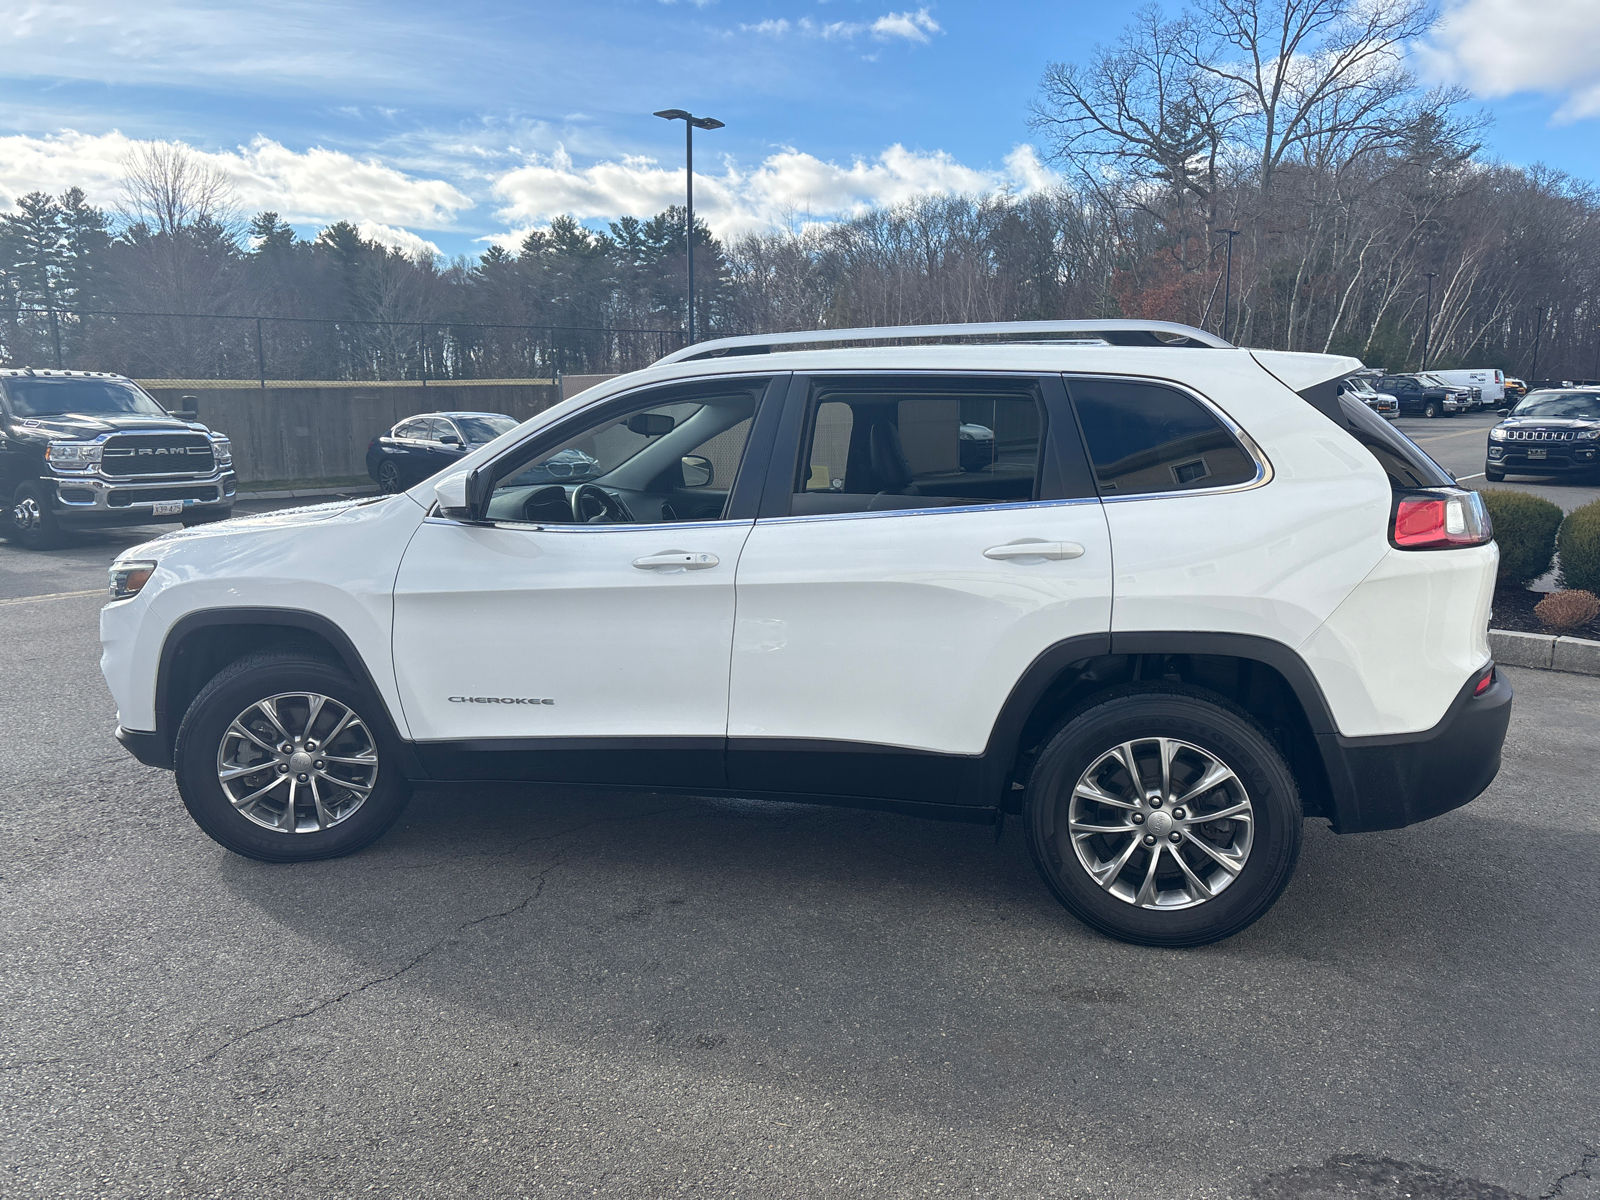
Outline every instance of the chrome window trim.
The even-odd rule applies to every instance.
[[[908,517],[1025,510],[1096,504],[1102,503],[1098,497],[1080,497],[1045,500],[1035,500],[977,505],[957,505],[844,513],[793,515],[757,519],[762,524],[791,523],[893,517]]]
[[[1063,372],[1061,376],[1067,383],[1070,398],[1071,380],[1111,380],[1144,383],[1167,387],[1185,394],[1199,403],[1227,429],[1256,464],[1255,478],[1237,484],[1209,488],[1177,489],[1154,492],[1099,497],[1106,504],[1182,497],[1222,495],[1252,490],[1265,486],[1273,480],[1275,472],[1270,461],[1253,438],[1220,407],[1208,397],[1186,384],[1160,377],[1102,372]],[[1098,486],[1100,481],[1086,443],[1084,452],[1090,458],[1090,469]]]
[[[609,523],[593,524],[561,523],[541,524],[516,521],[468,521],[442,516],[434,509],[424,519],[423,524],[448,525],[479,529],[504,529],[514,532],[539,532],[564,533],[655,530],[666,531],[719,527],[753,526],[756,519],[643,523]]]

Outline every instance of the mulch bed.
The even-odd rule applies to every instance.
[[[1535,605],[1552,593],[1533,591],[1517,585],[1502,584],[1495,589],[1491,627],[1511,631],[1540,634],[1552,634],[1557,632],[1544,626],[1534,612]],[[1600,640],[1600,617],[1587,626],[1565,632],[1566,636]]]

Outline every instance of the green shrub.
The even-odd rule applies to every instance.
[[[1558,505],[1524,492],[1505,489],[1491,489],[1480,492],[1493,522],[1494,538],[1500,549],[1498,581],[1525,584],[1538,578],[1550,570],[1556,549],[1557,533],[1562,524],[1563,512]]]
[[[1560,529],[1559,540],[1562,578],[1566,587],[1600,593],[1600,501],[1595,501],[1577,509],[1567,516]]]

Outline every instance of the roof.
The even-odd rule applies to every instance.
[[[128,377],[112,372],[101,372],[22,367],[18,368],[0,368],[0,377],[78,378],[114,379],[128,381]]]

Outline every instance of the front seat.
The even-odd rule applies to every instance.
[[[880,420],[873,423],[869,430],[869,445],[870,463],[874,479],[880,494],[915,495],[921,494],[913,481],[913,475],[896,425],[888,421]]]

